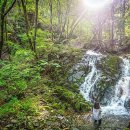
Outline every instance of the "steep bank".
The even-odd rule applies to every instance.
[[[18,48],[12,56],[10,61],[0,61],[1,65],[0,74],[1,75],[0,80],[1,91],[0,92],[0,129],[5,129],[9,130],[14,129],[47,129],[45,130],[53,129],[59,129],[69,128],[67,129],[73,128],[76,124],[74,120],[76,115],[80,113],[87,112],[89,111],[91,106],[84,99],[79,92],[79,87],[76,83],[69,82],[68,78],[70,73],[69,72],[73,65],[77,64],[81,58],[83,54],[80,49],[74,48],[69,47],[71,46],[58,45],[51,43],[53,42],[49,42],[45,44],[43,49],[38,51],[38,57],[36,60],[35,55],[32,51],[25,49]]]

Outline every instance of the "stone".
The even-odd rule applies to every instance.
[[[124,106],[126,109],[130,109],[130,96],[128,97],[127,97],[125,101]]]
[[[78,130],[80,129],[74,128],[72,129],[74,130]]]
[[[84,71],[80,71],[75,74],[72,76],[76,79],[80,79],[84,74]]]
[[[8,128],[13,127],[13,124],[9,124],[4,127]]]
[[[17,120],[13,119],[10,121],[13,123],[17,123]]]

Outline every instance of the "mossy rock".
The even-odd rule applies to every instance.
[[[73,92],[63,87],[59,86],[55,88],[54,92],[55,96],[61,100],[63,104],[61,105],[63,105],[67,108],[69,108],[69,106],[75,110],[77,112],[86,112],[90,110],[90,107],[89,103],[87,103],[83,97],[79,94]]]
[[[103,86],[103,88],[107,86],[113,86],[117,80],[120,76],[121,70],[121,60],[118,56],[114,56],[110,55],[108,56],[104,58],[103,58],[97,66],[97,67],[100,71],[101,69],[102,75],[101,79],[102,78],[98,84],[100,87],[101,85],[101,89]]]
[[[78,85],[79,87],[84,81],[86,76],[89,72],[90,71],[90,67],[89,66],[81,65],[77,68],[74,68],[70,74],[69,73],[70,77],[69,75],[69,81]]]
[[[102,69],[103,74],[109,76],[109,77],[114,79],[118,78],[118,77],[120,73],[121,66],[120,66],[122,61],[121,60],[118,56],[116,56],[110,55],[102,59],[101,60],[99,64],[97,66],[101,71]]]
[[[122,61],[121,60],[118,56],[108,55],[108,56],[103,58],[99,63],[98,61],[97,67],[102,73],[101,79],[99,81],[96,85],[95,89],[98,94],[96,95],[98,95],[98,99],[100,100],[103,99],[104,95],[105,97],[106,90],[112,90],[111,88],[115,85],[120,76],[121,72],[121,65]]]

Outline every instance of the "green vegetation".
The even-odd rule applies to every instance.
[[[101,60],[100,64],[99,62],[97,66],[100,71],[101,69],[102,75],[101,80],[99,81],[97,85],[99,94],[98,93],[99,97],[99,99],[100,101],[103,97],[106,90],[106,89],[110,88],[108,89],[112,89],[115,84],[116,84],[118,79],[119,79],[121,71],[121,65],[122,61],[121,60],[118,56],[113,55],[109,55],[107,56],[102,59]]]
[[[0,120],[7,120],[7,122],[1,124],[2,128],[6,124],[9,129],[21,127],[22,124],[26,125],[26,123],[32,121],[28,121],[28,117],[32,118],[37,119],[41,112],[47,111],[51,114],[55,113],[55,116],[59,114],[63,115],[67,112],[86,112],[90,110],[90,106],[83,98],[79,93],[78,88],[79,87],[74,84],[68,82],[67,79],[69,75],[69,71],[74,64],[80,59],[80,51],[76,49],[66,47],[65,51],[62,45],[55,45],[51,42],[49,47],[44,43],[44,48],[48,47],[47,52],[39,52],[40,58],[36,59],[34,54],[31,50],[22,49],[19,47],[15,50],[11,56],[9,61],[7,60],[1,61],[0,80],[1,91],[0,92]],[[12,123],[12,120],[16,122],[13,123],[18,123],[14,126],[8,126],[8,124]],[[44,103],[40,106],[39,100]]]
[[[103,70],[104,75],[108,75],[110,77],[114,79],[115,77],[116,79],[118,74],[119,76],[120,70],[119,72],[121,65],[121,60],[118,56],[114,56],[110,55],[106,57],[107,58],[102,59],[101,69]]]
[[[123,1],[118,3],[114,2],[108,5],[108,10],[104,9],[100,12],[99,10],[95,12],[89,10],[81,0],[6,0],[0,0],[0,129],[4,130],[26,129],[37,130],[44,129],[49,130],[71,129],[78,126],[80,124],[76,116],[89,112],[91,108],[91,104],[82,97],[79,91],[79,87],[84,80],[85,75],[90,71],[85,67],[79,68],[79,72],[76,76],[75,72],[71,72],[73,66],[80,61],[87,49],[95,49],[104,52],[124,53],[129,51],[130,31],[129,25],[130,23],[129,15],[130,9],[126,7],[129,5],[129,1]],[[114,81],[119,78],[120,60],[117,56],[109,56],[102,60],[102,64],[97,67],[103,71],[103,75],[102,79],[98,85],[102,88],[114,85]],[[69,78],[74,74],[75,81],[71,82]],[[106,16],[109,16],[106,21]],[[116,42],[120,43],[117,46]],[[83,125],[82,119],[80,119]]]

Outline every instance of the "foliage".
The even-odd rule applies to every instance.
[[[39,68],[35,67],[31,62],[34,58],[34,56],[32,52],[28,50],[20,49],[22,50],[17,50],[15,54],[12,58],[12,61],[0,61],[1,63],[0,76],[1,74],[0,81],[0,88],[1,86],[0,98],[3,100],[8,100],[12,98],[12,96],[17,96],[15,97],[22,98],[24,96],[25,90],[26,90],[28,86],[28,82],[31,81],[33,83],[37,82],[40,78]]]
[[[66,104],[66,103],[70,105],[68,106],[71,106],[75,111],[80,112],[81,111],[86,112],[90,110],[90,105],[86,102],[85,101],[81,96],[73,92],[72,92],[65,88],[59,86],[55,88],[54,91],[54,95],[57,96],[60,100],[65,102],[65,106]]]
[[[104,74],[109,76],[110,77],[116,78],[116,77],[119,73],[120,66],[121,62],[121,60],[118,56],[114,56],[110,55],[106,57],[107,58],[102,59],[101,63],[103,64],[99,65],[100,69],[104,71],[103,72]]]
[[[80,0],[75,1],[73,0],[38,0],[38,5],[36,5],[36,1],[30,0],[17,0],[19,1],[11,0],[0,0],[0,42],[0,113],[0,117],[2,120],[0,123],[4,127],[4,123],[10,125],[12,118],[16,121],[12,122],[13,126],[8,129],[24,129],[23,126],[27,129],[37,129],[37,123],[41,122],[43,128],[39,127],[38,129],[42,129],[47,126],[49,128],[51,127],[45,122],[54,121],[58,118],[54,116],[63,115],[68,112],[89,112],[91,105],[83,99],[83,98],[79,93],[79,86],[68,81],[71,68],[80,60],[83,54],[83,47],[91,47],[90,42],[94,42],[94,48],[112,45],[112,41],[119,39],[117,42],[121,41],[124,46],[129,43],[130,30],[129,27],[130,20],[127,15],[129,15],[129,10],[124,9],[125,13],[123,17],[123,9],[122,4],[118,3],[113,6],[115,12],[103,10],[100,12],[96,11],[96,15],[90,11],[92,18],[83,10],[86,9]],[[113,80],[119,78],[120,60],[117,56],[111,56],[111,55],[101,61],[104,64],[99,64],[98,68],[102,70],[102,80],[98,83],[99,87],[104,88],[114,84]],[[37,116],[35,112],[41,113],[43,112],[43,108],[55,117],[44,121],[40,118],[37,122],[29,121],[28,116],[34,117],[37,121]],[[115,19],[109,17],[105,20],[106,12],[108,16],[113,15]],[[67,128],[67,120],[62,126],[63,128]],[[80,83],[85,79],[83,77],[77,81]],[[54,129],[60,129],[61,126],[54,126]],[[83,68],[88,74],[88,68]],[[112,34],[116,36],[115,39],[112,39]],[[35,100],[35,96],[42,97]],[[127,40],[122,41],[123,36]],[[129,3],[125,3],[126,7]],[[110,25],[110,29],[106,27]],[[6,10],[8,11],[5,17]],[[41,112],[39,107],[41,107],[42,111]],[[111,80],[107,80],[111,77]],[[71,121],[68,124],[70,126]],[[115,44],[113,44],[112,49]]]
[[[21,101],[16,98],[12,98],[9,103],[6,104],[1,106],[0,109],[0,118],[3,119],[1,118],[7,116],[7,117],[16,114],[14,115],[19,117],[17,118],[22,118],[22,114],[24,116],[26,116],[26,114],[31,114],[35,113],[35,107],[33,106],[32,99],[28,99]]]
[[[102,75],[100,80],[98,82],[95,89],[96,89],[98,93],[97,94],[99,100],[101,101],[103,98],[106,92],[106,90],[113,90],[113,87],[116,83],[120,76],[121,72],[121,58],[117,57],[119,56],[111,55],[109,55],[101,59],[101,62],[97,64],[97,68],[101,71]]]

